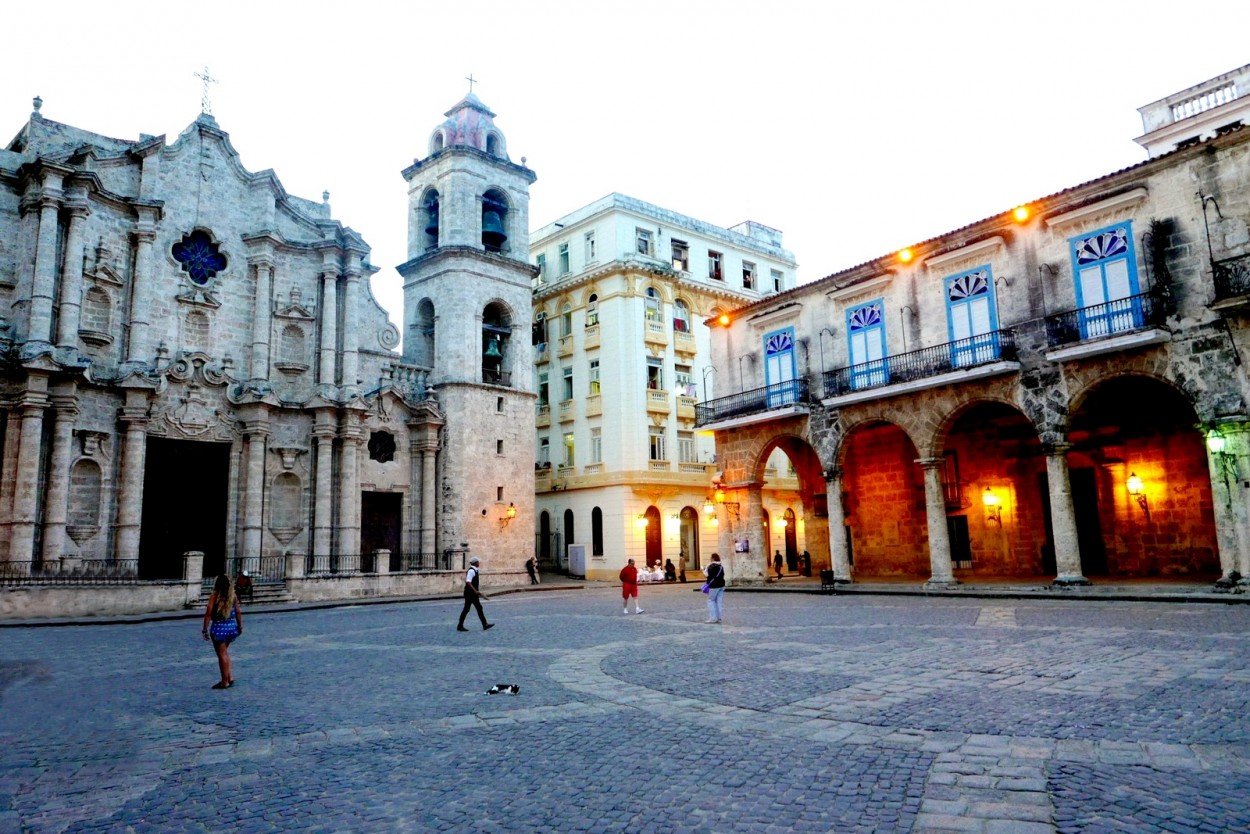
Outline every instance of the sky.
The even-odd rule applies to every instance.
[[[54,16],[30,2],[6,11],[6,70],[0,78],[0,142],[18,134],[39,94],[44,117],[117,138],[164,134],[171,143],[199,114],[203,84],[195,74],[209,69],[211,111],[250,171],[272,168],[289,193],[316,201],[328,190],[334,218],[361,233],[372,249],[374,295],[399,323],[403,293],[395,267],[406,260],[407,194],[400,171],[426,154],[429,134],[470,88],[494,111],[514,163],[524,158],[539,178],[531,188],[530,225],[535,229],[615,191],[724,227],[750,219],[781,230],[805,283],[1145,159],[1137,108],[1250,62],[1250,3],[1209,0],[1197,7],[1160,3],[889,2],[641,0],[611,4],[586,0],[336,2],[268,0],[159,3],[61,0]]]

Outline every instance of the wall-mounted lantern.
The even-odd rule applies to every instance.
[[[986,522],[1001,525],[1001,500],[988,486],[983,490],[982,499],[986,514]]]

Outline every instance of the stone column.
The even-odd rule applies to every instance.
[[[360,568],[360,535],[358,508],[360,497],[359,476],[357,454],[360,441],[357,428],[353,426],[354,414],[348,411],[344,416],[341,432],[340,467],[338,482],[340,487],[339,499],[338,528],[339,537],[338,550],[341,565],[343,559],[351,559],[351,567]]]
[[[922,458],[916,461],[923,469],[925,500],[931,568],[931,577],[925,584],[929,587],[948,587],[958,584],[953,575],[947,520],[945,496],[942,481],[944,458]]]
[[[243,568],[254,573],[258,571],[262,554],[266,440],[269,433],[268,426],[260,418],[246,428],[246,452],[244,477],[245,485],[242,546]]]
[[[133,233],[136,249],[129,325],[130,333],[126,361],[136,363],[147,363],[149,352],[151,303],[152,267],[152,251],[155,238],[155,222],[147,213],[141,215],[137,228]]]
[[[10,552],[12,533],[14,493],[20,445],[20,407],[14,406],[5,411],[5,425],[3,451],[0,460],[0,516],[2,520],[0,527],[0,542],[3,546],[3,561],[12,558]]]
[[[321,302],[320,357],[318,382],[323,385],[332,385],[336,384],[335,371],[335,362],[337,351],[337,272],[326,268],[322,273],[323,291]]]
[[[25,563],[34,561],[34,534],[39,500],[38,489],[42,444],[43,414],[48,402],[42,391],[28,391],[21,403],[21,425],[13,509],[12,537],[10,548],[10,561]]]
[[[835,582],[848,583],[852,581],[851,565],[848,559],[845,522],[842,498],[842,470],[833,470],[828,474],[826,492],[831,566]]]
[[[35,268],[30,309],[28,340],[39,342],[50,342],[54,290],[55,292],[57,246],[59,235],[58,215],[62,196],[60,188],[61,176],[46,173],[43,186],[43,192],[39,199],[39,223],[36,241]]]
[[[128,403],[121,416],[123,430],[118,507],[117,541],[116,550],[118,560],[137,560],[139,555],[144,474],[146,457],[146,429],[149,420],[146,405],[140,408]]]
[[[54,406],[50,464],[47,476],[46,506],[43,530],[42,557],[45,562],[65,556],[65,545],[68,508],[70,469],[73,441],[73,428],[78,412],[75,399],[72,394],[52,397]]]
[[[251,261],[256,271],[256,290],[254,300],[252,331],[252,347],[250,367],[250,379],[255,380],[265,380],[269,379],[270,361],[270,334],[272,303],[272,283],[273,263],[266,258],[256,258]]]
[[[342,373],[341,384],[345,391],[356,391],[358,382],[358,358],[357,311],[359,300],[361,275],[357,270],[347,271],[343,304],[343,330]]]
[[[56,343],[60,347],[76,347],[81,313],[83,277],[84,221],[90,213],[85,197],[85,192],[78,190],[71,195],[73,199],[67,204],[68,222],[60,285],[60,297]]]
[[[1053,443],[1046,447],[1046,466],[1057,574],[1054,584],[1065,585],[1086,585],[1090,582],[1083,576],[1075,514],[1071,493],[1069,474],[1066,458],[1069,444]]]
[[[328,570],[333,547],[333,491],[334,487],[333,466],[333,443],[336,431],[332,409],[323,408],[316,412],[313,432],[316,445],[315,481],[314,488],[315,501],[314,510],[312,554],[314,558],[313,567],[315,571]]]

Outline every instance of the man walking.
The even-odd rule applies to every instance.
[[[622,591],[624,602],[623,613],[629,614],[629,601],[632,596],[634,603],[635,615],[645,612],[639,607],[638,598],[638,574],[634,559],[630,558],[626,566],[620,572],[619,577],[622,583]]]
[[[484,630],[492,628],[494,624],[487,622],[481,603],[482,599],[487,598],[479,591],[479,579],[480,575],[479,560],[476,556],[470,559],[470,567],[466,576],[464,588],[464,605],[459,620],[457,631],[468,631],[464,624],[471,607],[475,608]]]

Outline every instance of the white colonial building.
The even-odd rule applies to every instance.
[[[641,565],[662,565],[670,559],[679,572],[699,570],[716,546],[718,524],[725,523],[737,507],[715,502],[717,471],[712,438],[695,432],[695,407],[701,400],[741,390],[766,369],[753,365],[712,368],[707,318],[795,287],[796,263],[778,231],[751,221],[726,229],[619,194],[612,194],[535,231],[530,236],[530,255],[535,266],[533,352],[537,398],[536,527],[539,562],[596,578],[614,578],[629,557]],[[801,525],[794,524],[798,486],[780,452],[766,471],[764,511],[774,520],[774,548],[797,557],[804,547]]]

